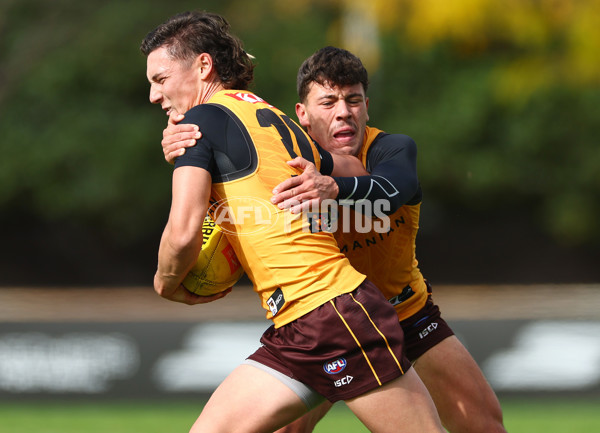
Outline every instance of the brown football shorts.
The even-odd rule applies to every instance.
[[[402,321],[400,323],[404,333],[404,345],[407,356],[410,361],[414,363],[419,357],[445,339],[455,334],[445,320],[441,316],[440,308],[432,301],[432,289],[430,284],[426,282],[429,295],[423,308],[413,315]]]
[[[394,308],[371,282],[366,281],[351,293],[340,295],[294,321],[279,328],[272,326],[266,330],[260,340],[262,345],[249,359],[258,362],[305,384],[332,402],[354,398],[378,387],[404,374],[411,366],[403,351],[403,332]]]

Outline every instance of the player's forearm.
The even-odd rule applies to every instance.
[[[198,167],[185,166],[174,169],[173,178],[173,188],[171,209],[168,222],[162,237],[159,249],[158,267],[155,279],[155,290],[162,296],[172,300],[176,297],[180,298],[181,292],[176,293],[180,284],[197,259],[202,243],[202,226],[207,211],[210,192],[211,176],[206,170]]]
[[[347,177],[336,177],[334,178],[339,188],[338,200],[340,200],[340,204],[345,204],[351,205],[354,203],[367,201],[372,203],[383,200],[387,203],[385,214],[390,214],[409,201],[418,192],[419,186],[419,182],[415,172],[395,170],[393,165],[390,164],[387,171],[379,170],[367,176]],[[373,205],[364,209],[374,209]]]
[[[356,157],[352,155],[343,155],[331,154],[333,159],[333,168],[331,176],[342,176],[347,177],[369,175],[369,174],[365,169],[361,161]]]
[[[172,224],[168,223],[163,234],[160,245],[159,250],[157,271],[155,277],[155,290],[162,296],[168,298],[174,293],[181,283],[196,260],[202,244],[202,238],[201,233],[187,232],[187,234],[173,230]]]
[[[405,204],[411,201],[419,191],[419,183],[416,166],[416,146],[413,140],[405,136],[394,136],[390,135],[381,140],[377,149],[378,157],[370,156],[371,174],[352,177],[334,177],[339,188],[338,200],[345,201],[350,205],[354,203],[368,202],[374,205],[376,201],[387,204],[385,213],[389,215]],[[363,209],[376,209],[373,205]]]

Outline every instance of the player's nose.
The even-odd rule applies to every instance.
[[[162,96],[160,92],[158,92],[156,88],[152,85],[151,86],[149,94],[149,99],[151,103],[156,104],[161,102]]]
[[[345,119],[350,117],[351,113],[349,107],[347,103],[343,101],[339,101],[336,107],[336,116],[339,118]]]

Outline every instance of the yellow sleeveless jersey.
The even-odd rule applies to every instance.
[[[313,227],[304,215],[300,214],[294,216],[288,211],[282,211],[270,203],[273,188],[287,178],[301,173],[286,163],[296,156],[302,156],[320,166],[321,160],[318,150],[307,134],[282,112],[248,91],[225,90],[217,93],[205,104],[195,107],[201,113],[217,110],[214,120],[208,121],[202,113],[198,117],[203,136],[195,147],[213,143],[212,195],[209,210],[215,221],[225,232],[261,300],[269,318],[279,327],[296,319],[340,294],[352,292],[366,277],[355,270],[339,249],[332,233],[310,231]],[[243,160],[249,155],[247,162],[240,163],[236,158]]]
[[[366,233],[357,232],[353,223],[346,225],[352,228],[351,231],[338,229],[334,233],[340,249],[348,258],[353,266],[360,272],[365,274],[382,292],[387,299],[394,305],[400,320],[404,320],[414,314],[423,307],[427,299],[427,289],[423,276],[419,270],[415,252],[416,248],[416,238],[419,225],[420,203],[413,205],[403,205],[396,212],[389,216],[390,224],[386,230],[372,230]],[[368,150],[382,131],[371,127],[367,127],[363,146],[358,156],[366,168]],[[353,221],[358,215],[351,209],[348,214]],[[342,221],[337,227],[343,227]],[[340,219],[345,214],[340,212]]]

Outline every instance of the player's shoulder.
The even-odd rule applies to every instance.
[[[408,158],[414,160],[417,154],[416,142],[409,136],[405,134],[391,134],[381,131],[367,148],[366,161],[368,166],[373,167],[380,163],[391,159],[402,158]]]
[[[392,134],[384,132],[381,132],[374,141],[373,146],[378,144],[382,144],[388,146],[407,146],[416,147],[416,142],[409,136],[405,134]]]
[[[198,125],[214,125],[227,120],[231,117],[231,113],[222,106],[216,104],[207,103],[196,106],[187,111],[184,118],[180,123],[194,123]]]
[[[416,155],[417,149],[415,141],[409,136],[405,134],[391,134],[381,131],[373,141],[369,147],[367,153],[367,159],[372,160],[374,159],[380,161],[383,159],[391,158],[400,153],[413,156]]]

